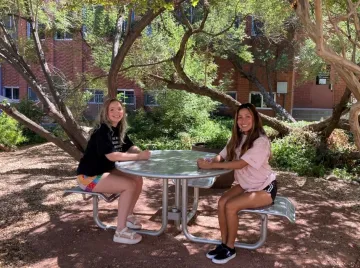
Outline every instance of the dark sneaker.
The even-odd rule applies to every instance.
[[[223,248],[220,253],[218,253],[213,259],[212,257],[212,262],[218,264],[224,264],[226,263],[232,259],[236,257],[236,253],[235,249],[230,249],[226,247],[223,247]]]
[[[221,245],[217,245],[216,248],[208,252],[206,255],[207,258],[212,259],[218,254],[221,252],[224,247],[224,244],[219,244]]]

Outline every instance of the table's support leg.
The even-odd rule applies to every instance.
[[[160,229],[158,231],[142,229],[140,230],[135,230],[137,233],[155,236],[157,236],[163,233],[167,226],[168,222],[168,179],[163,179],[163,186],[162,205],[162,225]]]
[[[194,187],[194,196],[192,210],[188,213],[187,218],[187,223],[189,223],[189,222],[195,215],[197,211],[199,198],[199,189],[198,187]]]
[[[180,212],[180,208],[181,206],[180,201],[181,195],[180,197],[180,192],[181,186],[180,188],[181,182],[181,180],[180,179],[176,179],[175,182],[175,206],[172,211],[175,212]],[[177,230],[181,231],[181,227],[180,226],[181,222],[180,218],[179,220],[174,220],[175,225],[177,229]]]
[[[188,229],[187,228],[187,211],[188,193],[187,180],[183,180],[182,189],[182,229],[184,234],[186,238],[193,242],[197,242],[211,244],[221,244],[221,240],[208,239],[200,237],[197,237],[189,233]],[[256,249],[263,245],[266,239],[267,231],[267,223],[268,221],[266,213],[265,215],[261,215],[261,227],[260,232],[261,232],[259,241],[253,244],[249,244],[236,242],[234,247],[249,249]]]
[[[98,213],[98,209],[99,197],[97,196],[93,196],[93,218],[95,222],[97,225],[98,226],[103,229],[116,229],[116,226],[112,226],[104,224],[99,218]]]

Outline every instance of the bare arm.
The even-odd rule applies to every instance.
[[[131,146],[127,152],[128,153],[130,153],[137,154],[141,152],[140,148],[136,147],[138,146],[133,145],[132,148]]]
[[[144,160],[148,160],[150,157],[150,151],[146,150],[148,151],[141,151],[138,153],[134,153],[124,152],[126,153],[119,152],[115,152],[108,154],[104,155],[108,158],[107,159],[113,162],[120,161],[129,161]]]
[[[248,163],[243,160],[242,159],[228,162],[211,162],[201,159],[200,159],[197,161],[199,168],[204,169],[241,169],[248,165]]]

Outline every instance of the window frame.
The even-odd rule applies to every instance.
[[[251,103],[251,95],[253,94],[260,95],[261,97],[261,107],[259,107],[255,106],[255,104],[253,105],[258,109],[262,109],[269,110],[273,109],[271,107],[267,107],[265,101],[264,103],[264,98],[261,92],[259,91],[250,91],[249,94],[249,101],[247,102]],[[276,93],[274,92],[272,92],[272,94],[274,98],[274,102],[276,103]],[[269,92],[268,92],[269,94],[271,93]]]
[[[135,90],[133,89],[124,89],[118,88],[117,90],[117,94],[122,93],[124,93],[124,97],[125,97],[126,97],[125,91],[126,92],[133,92],[134,97],[132,98],[134,99],[133,103],[127,103],[125,98],[124,99],[124,101],[122,100],[120,100],[123,104],[128,105],[135,106],[136,108],[136,99]]]
[[[91,92],[92,93],[92,97],[91,98],[88,102],[88,104],[103,104],[104,100],[104,91],[100,89],[93,89],[89,88],[84,90]],[[96,101],[96,95],[98,99],[100,95],[101,96],[102,94],[102,99],[101,103],[100,101]],[[99,93],[100,91],[101,93],[101,94]],[[94,101],[91,101],[93,99]]]
[[[13,101],[18,102],[20,101],[20,91],[19,86],[4,86],[3,89],[3,96]],[[6,94],[6,89],[11,89],[11,98],[7,97]],[[14,89],[17,89],[18,91],[18,98],[16,99],[14,99]]]
[[[44,40],[46,39],[45,28],[46,28],[45,24],[41,23],[38,23],[37,21],[38,32],[39,38],[40,40]],[[28,21],[26,24],[26,34],[28,39],[32,38],[31,37],[30,28],[30,24]],[[42,35],[43,33],[43,37]]]
[[[235,100],[237,100],[237,93],[239,92],[235,91],[231,90],[233,91],[229,91],[223,92],[226,94],[231,97]],[[222,103],[220,103],[219,108],[229,108],[229,107]],[[235,95],[235,97],[234,97],[229,94],[234,93]]]
[[[18,21],[14,16],[10,15],[6,15],[6,19],[7,18],[10,20],[3,19],[4,25],[8,32],[11,37],[15,40],[17,40],[18,36],[18,28],[15,26],[18,26]],[[7,23],[8,22],[10,23]]]
[[[160,106],[160,105],[157,100],[158,95],[161,94],[165,94],[165,92],[163,91],[159,91],[153,90],[151,91],[145,91],[144,94],[144,106],[152,106],[150,107]],[[154,98],[155,104],[151,104],[147,103],[147,98],[148,96],[152,96]]]
[[[263,31],[261,29],[264,25],[264,23],[257,19],[253,16],[251,16],[251,29],[250,34],[252,37],[261,36],[263,35]],[[257,25],[258,22],[261,25]]]
[[[56,30],[54,36],[54,40],[59,41],[69,41],[73,40],[73,33],[67,31],[61,31],[60,33],[62,32],[63,38],[58,38],[58,32],[61,30]],[[71,34],[71,38],[68,38],[64,36],[67,34]]]
[[[27,90],[27,99],[34,102],[38,102],[39,100],[39,99],[35,92],[31,90],[33,89],[30,87],[28,87]],[[33,95],[31,94],[35,95],[36,99],[30,99],[30,95]]]

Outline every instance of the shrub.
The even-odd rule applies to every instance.
[[[275,167],[292,171],[296,172],[300,175],[318,176],[323,176],[325,173],[325,168],[319,160],[317,153],[317,149],[320,144],[320,140],[314,133],[310,132],[305,132],[298,130],[294,130],[291,134],[281,139],[275,139],[272,143],[272,153],[271,164]]]
[[[151,112],[146,112],[142,109],[139,110],[132,114],[130,112],[128,119],[130,127],[129,132],[144,140],[154,138],[164,137],[178,139],[178,133],[189,133],[194,129],[209,121],[209,112],[215,107],[215,103],[208,98],[185,92],[179,91],[167,91],[166,94],[159,96],[158,101],[160,105],[153,108]]]
[[[0,144],[2,144],[8,147],[14,147],[19,144],[26,141],[26,137],[24,137],[24,136],[18,122],[14,119],[2,112],[0,115]]]
[[[43,111],[38,107],[36,103],[32,101],[25,98],[23,98],[19,103],[15,105],[16,109],[30,119],[35,122],[39,124],[40,124],[41,120],[44,115]],[[33,144],[45,142],[46,140],[33,131],[22,125],[20,125],[23,134],[26,138],[26,143],[29,144]]]

